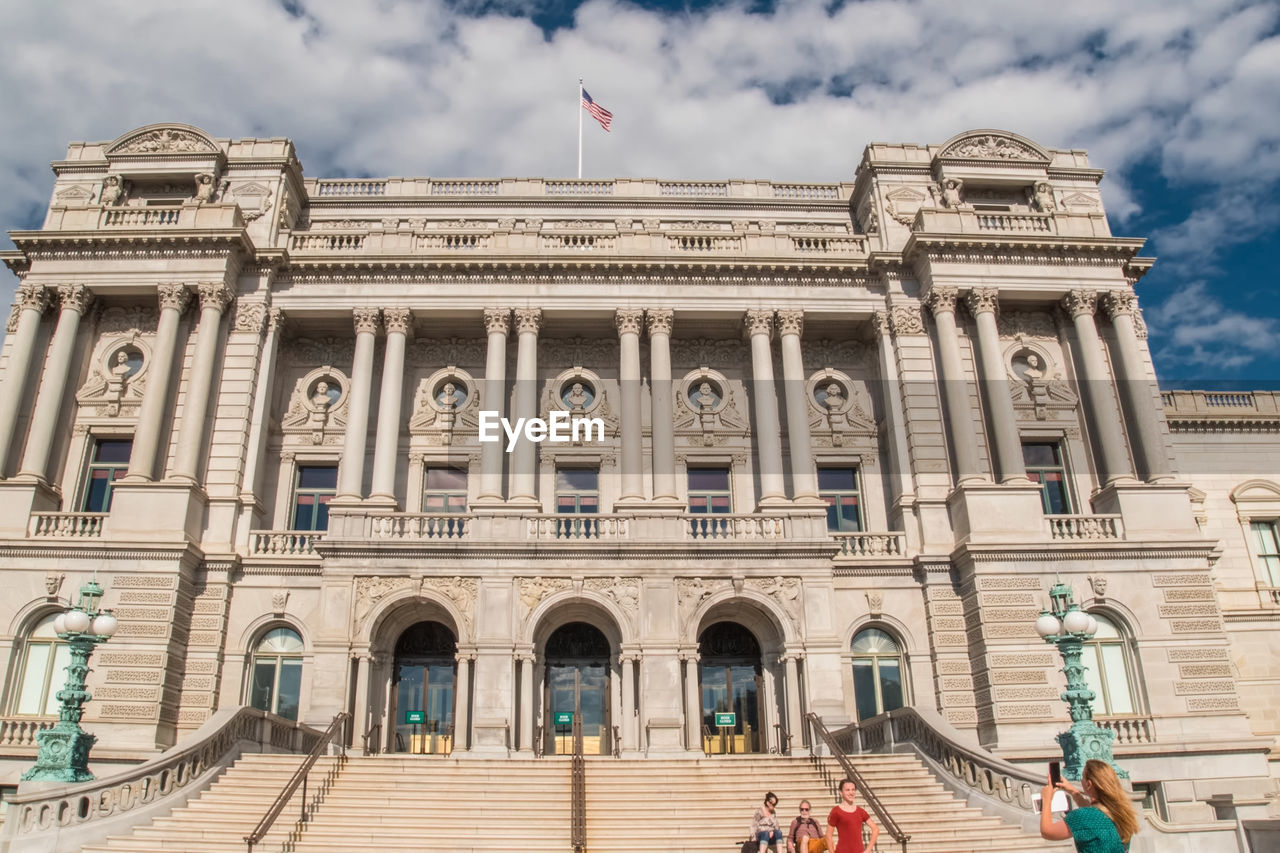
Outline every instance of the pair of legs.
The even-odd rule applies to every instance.
[[[782,834],[780,830],[769,830],[765,831],[761,831],[757,833],[757,839],[759,846],[759,853],[765,853],[770,844],[778,845],[782,845]]]

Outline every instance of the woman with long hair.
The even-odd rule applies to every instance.
[[[1046,840],[1073,840],[1078,853],[1126,853],[1132,836],[1138,831],[1138,817],[1113,768],[1105,760],[1089,759],[1082,772],[1082,791],[1064,779],[1055,786],[1068,793],[1080,807],[1066,813],[1063,821],[1055,821],[1050,805],[1055,788],[1052,780],[1042,788],[1041,835]]]

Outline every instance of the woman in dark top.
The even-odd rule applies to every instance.
[[[1073,840],[1078,853],[1127,853],[1131,837],[1139,830],[1137,816],[1113,768],[1103,760],[1091,759],[1085,765],[1082,775],[1082,790],[1077,789],[1064,779],[1055,786],[1067,792],[1079,807],[1067,813],[1062,821],[1055,821],[1050,806],[1055,787],[1052,781],[1042,789],[1041,834],[1045,840]]]

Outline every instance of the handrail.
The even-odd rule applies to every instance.
[[[585,765],[583,755],[583,739],[581,715],[575,713],[573,724],[573,753],[571,763],[571,841],[573,853],[586,853],[586,824]]]
[[[816,713],[810,712],[807,717],[816,740],[821,740],[827,749],[840,765],[847,778],[853,781],[876,815],[884,829],[902,848],[905,853],[910,836],[905,834],[855,767]]]
[[[306,803],[306,781],[309,772],[345,723],[350,720],[350,714],[341,711],[334,718],[306,758],[294,773],[271,805],[262,819],[250,834],[244,837],[248,853],[252,853],[254,845],[263,839],[299,785],[303,786],[301,823],[307,820]],[[346,757],[345,738],[339,741],[342,758]]]
[[[364,750],[366,754],[375,755],[381,753],[381,743],[382,723],[379,721],[369,728],[363,736]]]

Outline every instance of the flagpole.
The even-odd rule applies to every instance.
[[[583,110],[582,106],[583,80],[579,77],[579,90],[578,107],[577,111],[578,115],[578,167],[577,176],[580,181],[582,177],[582,153],[583,121],[582,116]]]

